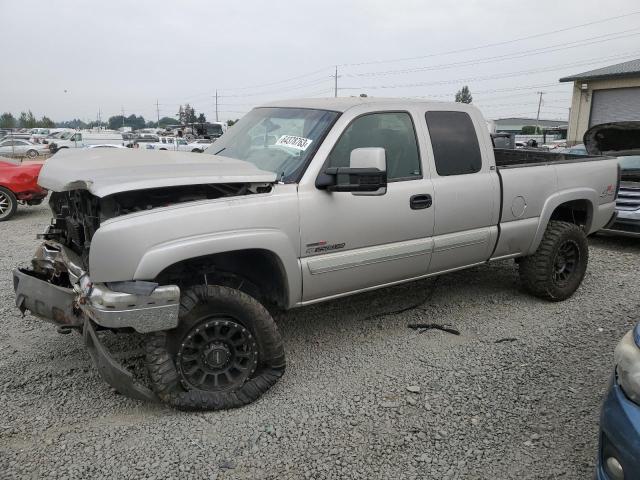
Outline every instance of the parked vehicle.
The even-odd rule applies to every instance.
[[[88,350],[103,378],[120,392],[138,399],[160,400],[180,408],[199,410],[237,407],[254,401],[284,374],[285,364],[284,344],[268,309],[289,309],[504,259],[516,259],[524,289],[541,298],[557,302],[571,296],[580,285],[589,262],[586,235],[604,227],[613,217],[618,173],[615,158],[569,156],[537,151],[493,149],[484,118],[474,106],[399,99],[355,98],[280,101],[252,110],[201,155],[103,150],[94,152],[68,151],[49,159],[40,176],[40,183],[54,192],[50,201],[54,217],[30,268],[13,271],[17,306],[67,329],[82,330]],[[135,330],[143,334],[151,388],[141,385],[108,353],[95,329]]]
[[[55,141],[49,143],[49,147],[52,153],[54,153],[61,149],[72,148],[82,148],[90,145],[99,144],[105,144],[124,145],[122,133],[116,132],[102,132],[80,131],[62,133]]]
[[[160,136],[158,142],[148,142],[144,144],[144,148],[150,150],[161,150],[182,151],[186,151],[190,152],[194,149],[189,144],[186,139],[178,137],[168,137]]]
[[[636,479],[640,478],[640,322],[634,329],[626,334],[615,349],[615,368],[609,389],[606,395],[601,409],[600,422],[600,436],[597,460],[596,475],[596,480],[613,480]]]
[[[616,202],[616,209],[617,217],[614,223],[604,230],[605,233],[636,237],[640,237],[640,122],[616,122],[594,126],[587,131],[584,136],[586,148],[590,154],[617,156],[621,173],[619,190]]]
[[[197,153],[202,153],[207,148],[214,142],[214,140],[208,139],[197,139],[188,144],[188,146],[190,149],[189,151]]]
[[[21,139],[5,139],[0,142],[0,156],[7,157],[24,157],[35,158],[40,155],[49,154],[49,150],[46,145],[36,144],[29,141]]]
[[[18,160],[5,158],[0,157],[0,221],[5,221],[11,218],[16,212],[18,203],[29,205],[35,205],[40,204],[47,195],[48,191],[38,186],[37,181],[38,175],[41,169],[42,165],[33,163],[25,164]]]

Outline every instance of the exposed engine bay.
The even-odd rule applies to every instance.
[[[101,198],[95,196],[86,190],[74,190],[63,192],[52,192],[49,203],[53,216],[51,224],[45,233],[38,237],[48,240],[54,240],[68,247],[80,256],[85,267],[87,267],[89,251],[92,237],[102,222],[120,216],[183,203],[260,193],[268,193],[271,189],[271,184],[237,183],[226,183],[224,184],[211,184],[176,186],[121,192]]]

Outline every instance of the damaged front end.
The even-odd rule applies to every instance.
[[[160,286],[151,282],[118,282],[114,284],[93,284],[84,269],[79,255],[68,247],[53,241],[45,241],[37,250],[32,260],[32,269],[14,269],[13,280],[17,306],[22,312],[29,311],[34,315],[67,330],[74,329],[83,333],[85,343],[95,364],[104,380],[121,393],[133,398],[155,401],[156,397],[149,389],[135,382],[131,373],[118,363],[101,343],[95,330],[134,331],[145,333],[176,328],[178,320],[180,289],[174,285]]]

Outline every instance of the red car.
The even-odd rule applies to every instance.
[[[9,159],[0,157],[0,221],[5,221],[12,217],[15,213],[18,203],[33,205],[40,204],[47,195],[47,190],[42,188],[37,184],[38,176],[42,166],[42,163],[23,163],[18,160]]]

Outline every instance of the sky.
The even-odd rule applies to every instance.
[[[0,77],[0,112],[19,113],[30,109],[38,118],[45,114],[56,121],[78,118],[88,121],[124,113],[142,115],[149,121],[159,116],[175,116],[180,104],[189,103],[210,120],[215,120],[215,93],[217,89],[219,120],[236,119],[256,105],[280,98],[334,96],[334,72],[338,69],[338,96],[360,95],[395,97],[421,97],[452,101],[457,90],[468,84],[475,103],[488,118],[535,117],[539,99],[537,92],[544,91],[541,119],[567,119],[572,86],[558,83],[558,78],[640,57],[640,3],[636,0],[539,0],[530,4],[505,0],[460,0],[453,2],[426,0],[327,0],[319,1],[289,0],[220,2],[200,0],[165,1],[83,0],[0,0],[0,41],[5,59]]]

